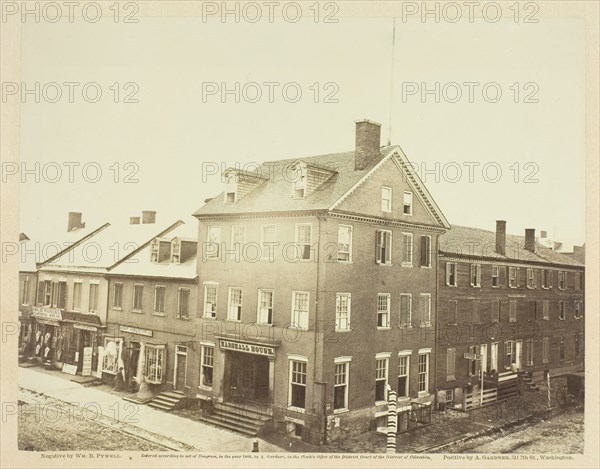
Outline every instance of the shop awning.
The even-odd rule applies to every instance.
[[[66,311],[66,310],[62,312],[62,321],[86,326],[97,327],[102,327],[102,323],[98,315],[73,311]]]

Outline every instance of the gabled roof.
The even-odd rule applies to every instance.
[[[564,266],[583,267],[585,266],[577,261],[540,244],[536,242],[535,253],[524,249],[525,237],[507,234],[505,255],[501,255],[496,252],[496,235],[495,231],[486,230],[464,226],[452,225],[450,230],[439,237],[439,250],[443,255],[487,258],[500,261],[514,261],[555,264]]]
[[[346,197],[359,187],[363,181],[376,171],[390,158],[394,158],[400,170],[407,171],[408,160],[399,146],[385,146],[380,149],[381,157],[370,162],[364,169],[355,170],[355,151],[265,162],[260,167],[259,174],[268,175],[268,181],[259,186],[236,203],[230,204],[224,203],[223,193],[213,198],[192,215],[200,218],[221,215],[310,211],[331,211]],[[306,197],[296,199],[291,196],[290,183],[291,167],[299,162],[315,167],[325,168],[333,173],[327,180]],[[405,179],[415,190],[416,195],[423,200],[435,219],[444,226],[449,228],[449,224],[418,177],[414,173]]]

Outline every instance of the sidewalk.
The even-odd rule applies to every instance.
[[[70,380],[71,376],[29,368],[19,367],[18,383],[19,387],[48,396],[67,403],[77,403],[92,419],[97,415],[117,420],[122,428],[126,426],[126,431],[143,436],[149,433],[189,446],[189,450],[200,452],[251,452],[253,444],[253,439],[196,421],[184,418],[143,405],[139,405],[126,401],[119,396],[93,387],[85,387]],[[281,448],[259,439],[259,448],[261,452],[283,452]]]

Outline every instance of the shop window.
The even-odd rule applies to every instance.
[[[146,381],[153,384],[161,384],[163,381],[163,371],[165,350],[164,346],[159,346],[147,345],[145,351],[145,373]]]

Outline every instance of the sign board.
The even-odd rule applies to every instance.
[[[58,320],[62,320],[61,310],[57,308],[39,307],[33,307],[33,315],[38,318],[42,318]]]
[[[234,341],[230,340],[220,339],[220,348],[225,350],[229,350],[253,354],[274,357],[275,355],[275,351],[273,347]]]
[[[80,324],[73,324],[73,327],[76,329],[84,330],[88,331],[97,332],[97,327]]]
[[[91,376],[92,366],[92,347],[84,347],[83,351],[82,372],[81,371],[82,376]]]
[[[62,368],[62,372],[73,375],[76,375],[77,371],[77,367],[76,365],[72,365],[65,363],[64,363]]]
[[[151,337],[153,336],[153,332],[152,330],[142,329],[136,327],[121,325],[119,329],[121,331],[119,332],[129,333]]]
[[[474,360],[480,360],[482,359],[482,355],[480,354],[470,353],[466,352],[464,353],[464,357],[465,359]]]

